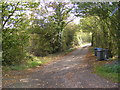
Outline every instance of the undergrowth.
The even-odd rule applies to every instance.
[[[62,56],[68,53],[73,51],[74,49],[75,51],[75,48],[71,48],[63,52],[53,54],[49,54],[48,56],[43,57],[39,57],[32,55],[31,55],[27,53],[27,58],[26,62],[22,62],[24,63],[22,64],[17,65],[17,64],[9,66],[4,66],[1,68],[5,71],[17,70],[19,70],[17,71],[22,70],[30,68],[33,68],[38,66],[43,65],[47,63],[53,61],[51,60],[57,59],[61,56]]]

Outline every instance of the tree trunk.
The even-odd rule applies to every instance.
[[[91,45],[92,47],[94,44],[94,33],[92,33]]]

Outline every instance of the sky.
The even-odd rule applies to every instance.
[[[82,18],[74,16],[74,14],[71,14],[69,18],[70,21],[70,19],[74,19],[73,22],[73,23],[78,24],[80,23],[80,19]]]
[[[73,20],[71,19],[75,19],[72,21],[76,24],[79,24],[81,18],[79,17],[74,16],[74,14],[70,14],[70,18],[69,16],[68,21]],[[40,6],[45,7],[45,4],[43,3],[51,1],[52,2],[56,0],[47,0],[49,1],[39,0],[41,1],[41,5]],[[47,8],[49,12],[50,10],[52,12],[53,11],[52,8]],[[69,4],[68,6],[72,7],[73,4]],[[52,14],[50,13],[47,14],[48,16]],[[69,0],[66,0],[67,1]],[[41,7],[39,7],[39,8],[40,8]],[[39,17],[38,16],[38,18],[39,18]],[[65,1],[65,0],[64,0],[64,1]]]
[[[79,24],[80,22],[81,17],[80,19],[80,17],[76,17],[73,22],[76,24]]]

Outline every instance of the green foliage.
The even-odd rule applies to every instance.
[[[50,54],[50,53],[54,53],[64,50],[65,43],[66,41],[69,46],[72,41],[73,40],[69,41],[71,38],[73,34],[74,37],[74,34],[69,32],[69,33],[66,38],[70,38],[69,40],[65,40],[64,36],[65,27],[69,22],[65,21],[69,16],[69,14],[72,8],[69,8],[67,7],[68,3],[54,2],[50,2],[52,3],[45,3],[46,5],[45,9],[47,10],[43,10],[44,9],[40,8],[44,11],[42,11],[42,13],[38,15],[41,15],[42,14],[43,19],[33,19],[34,23],[33,21],[32,27],[31,34],[33,34],[31,40],[30,39],[31,45],[31,51],[32,51],[34,55],[40,56],[44,56]],[[51,15],[47,17],[44,16],[44,14],[48,13],[49,15],[49,12],[47,11],[48,8],[52,8],[53,10],[51,13],[50,11]],[[33,16],[32,18],[34,18]]]
[[[37,66],[42,64],[42,62],[40,61],[35,62],[37,61],[32,61],[34,62],[29,62],[29,64],[28,68],[36,67]]]
[[[27,60],[22,63],[23,64],[16,63],[13,65],[10,64],[9,66],[3,66],[3,70],[7,71],[12,70],[19,70],[17,71],[22,70],[34,67],[38,66],[43,64],[43,60],[42,59],[44,58],[38,58],[35,56],[31,55],[27,53]],[[19,61],[18,60],[18,62],[19,62]]]
[[[17,63],[18,64],[19,64],[24,61],[27,59],[25,59],[27,50],[28,42],[29,37],[27,29],[29,25],[29,20],[27,20],[25,12],[21,12],[21,10],[24,11],[26,10],[22,7],[25,7],[26,4],[24,3],[19,3],[21,2],[14,3],[2,2],[2,24],[3,22],[2,31],[2,48],[3,52],[2,56],[3,60],[2,59],[3,65],[12,65]]]
[[[56,25],[55,30],[56,28],[56,38],[55,36],[56,39],[55,44],[57,45],[54,46],[55,50],[55,52],[62,51],[62,35],[63,31],[65,28],[65,27],[70,21],[67,22],[66,20],[67,20],[69,16],[72,9],[73,8],[69,6],[69,3],[61,2],[52,2],[54,3],[49,3],[48,7],[52,8],[54,10],[53,15],[52,17],[51,15],[51,18],[54,22]]]
[[[118,2],[114,3],[116,2],[108,3],[110,2],[103,3],[105,2],[99,2],[95,3],[93,2],[87,3],[89,2],[85,2],[83,3],[76,3],[78,8],[76,8],[76,15],[78,16],[82,16],[86,19],[82,19],[80,25],[80,26],[83,31],[90,32],[92,33],[92,37],[90,38],[92,38],[91,42],[94,47],[109,48],[112,52],[113,55],[118,56],[119,59],[120,51],[120,40],[119,23],[120,19],[119,21],[118,13],[116,13],[112,16],[111,17],[109,16],[112,11],[118,6]]]
[[[31,40],[31,44],[30,48],[31,46],[31,51],[32,51],[34,55],[39,56],[44,56],[48,54],[49,53],[51,53],[52,49],[52,47],[50,47],[50,42],[51,41],[47,40],[48,39],[44,37],[44,34],[42,35],[35,34],[30,36],[32,37]]]
[[[118,3],[111,3],[113,4],[105,3],[93,3],[95,2],[87,3],[76,3],[78,4],[72,6],[70,3],[56,2],[49,2],[42,6],[40,3],[27,2],[21,3],[23,2],[13,3],[4,2],[3,1],[1,10],[2,8],[3,15],[2,19],[3,23],[3,44],[2,42],[3,48],[3,63],[5,64],[9,64],[9,65],[17,63],[26,62],[27,58],[31,58],[28,56],[26,56],[26,53],[30,53],[37,56],[46,56],[46,55],[62,51],[65,51],[77,45],[80,45],[84,43],[92,41],[91,42],[93,43],[94,47],[98,47],[107,48],[111,49],[113,54],[114,55],[118,54],[119,48],[119,39],[118,41],[119,34],[117,33],[118,27],[117,17],[116,19],[117,14],[116,14],[111,17],[109,17],[109,15],[112,9],[114,9],[117,4]],[[73,10],[73,6],[74,8],[77,16],[81,16],[85,19],[81,19],[79,25],[77,25],[70,23],[73,20],[68,20],[71,12]]]
[[[33,59],[28,56],[25,54],[29,52],[37,56],[46,56],[46,55],[71,48],[74,34],[74,30],[71,29],[71,31],[63,31],[65,27],[70,21],[69,22],[65,21],[69,16],[69,14],[72,9],[71,6],[69,9],[68,7],[68,3],[49,3],[48,6],[45,2],[46,6],[45,8],[41,7],[39,8],[37,7],[41,5],[39,3],[27,2],[17,2],[13,3],[7,2],[2,2],[2,8],[1,8],[3,16],[2,14],[2,18],[3,24],[2,30],[3,28],[2,36],[3,34],[3,44],[2,42],[3,48],[3,65],[12,65],[17,63],[19,64],[25,62],[26,62],[27,59]],[[49,8],[53,8],[53,10],[52,14],[49,16],[47,17],[43,14],[51,13],[46,10]],[[26,12],[27,10],[31,11],[31,14],[28,15]],[[63,33],[66,33],[63,35],[67,37],[66,38],[62,38]],[[63,49],[61,48],[63,48],[62,45],[68,45]],[[39,19],[38,20],[38,16],[43,17]],[[37,17],[36,15],[37,13]]]
[[[107,78],[115,82],[120,82],[119,78],[118,80],[118,75],[120,72],[119,73],[120,69],[120,68],[119,64],[113,64],[107,65],[108,64],[101,66],[96,66],[95,69],[96,73],[97,73],[102,76]]]
[[[70,24],[67,26],[66,27],[63,32],[62,39],[62,49],[63,51],[68,49],[72,47],[75,33],[76,29],[75,30],[75,25]],[[70,28],[70,26],[71,26],[71,27]]]
[[[26,63],[28,64],[17,65],[11,66],[8,68],[9,67],[4,67],[4,70],[7,70],[5,71],[10,70],[19,70],[17,71],[22,70],[35,67],[41,65],[43,63],[40,61],[32,61],[30,62]]]
[[[103,66],[104,70],[102,69],[100,69],[108,73],[112,72],[115,73],[120,73],[120,66],[117,64],[113,65],[109,64],[111,65],[105,65]]]
[[[36,24],[35,28],[32,28],[30,38],[31,36],[30,41],[30,45],[31,51],[30,49],[31,53],[32,53],[37,56],[44,56],[50,53],[54,52],[55,48],[55,44],[56,40],[55,42],[56,38],[55,36],[56,32],[56,29],[54,27],[52,22],[50,23],[45,24],[47,23],[43,23],[47,26],[45,27],[41,27],[37,25]]]
[[[2,53],[3,61],[3,65],[9,65],[17,63],[21,63],[24,59],[24,58],[26,55],[26,48],[28,41],[28,37],[26,33],[24,32],[20,32],[19,30],[13,29],[4,29],[2,33],[3,37],[2,37],[3,39],[2,44],[3,48],[2,46],[3,54]]]

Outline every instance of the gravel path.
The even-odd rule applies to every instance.
[[[105,79],[100,77],[93,73],[92,72],[84,61],[85,61],[85,55],[87,54],[88,50],[88,46],[82,48],[80,48],[74,51],[70,54],[62,58],[62,59],[55,62],[48,64],[50,65],[45,66],[42,68],[32,73],[24,78],[20,79],[21,80],[13,84],[7,86],[4,88],[116,88],[118,87],[117,83],[113,83]]]

